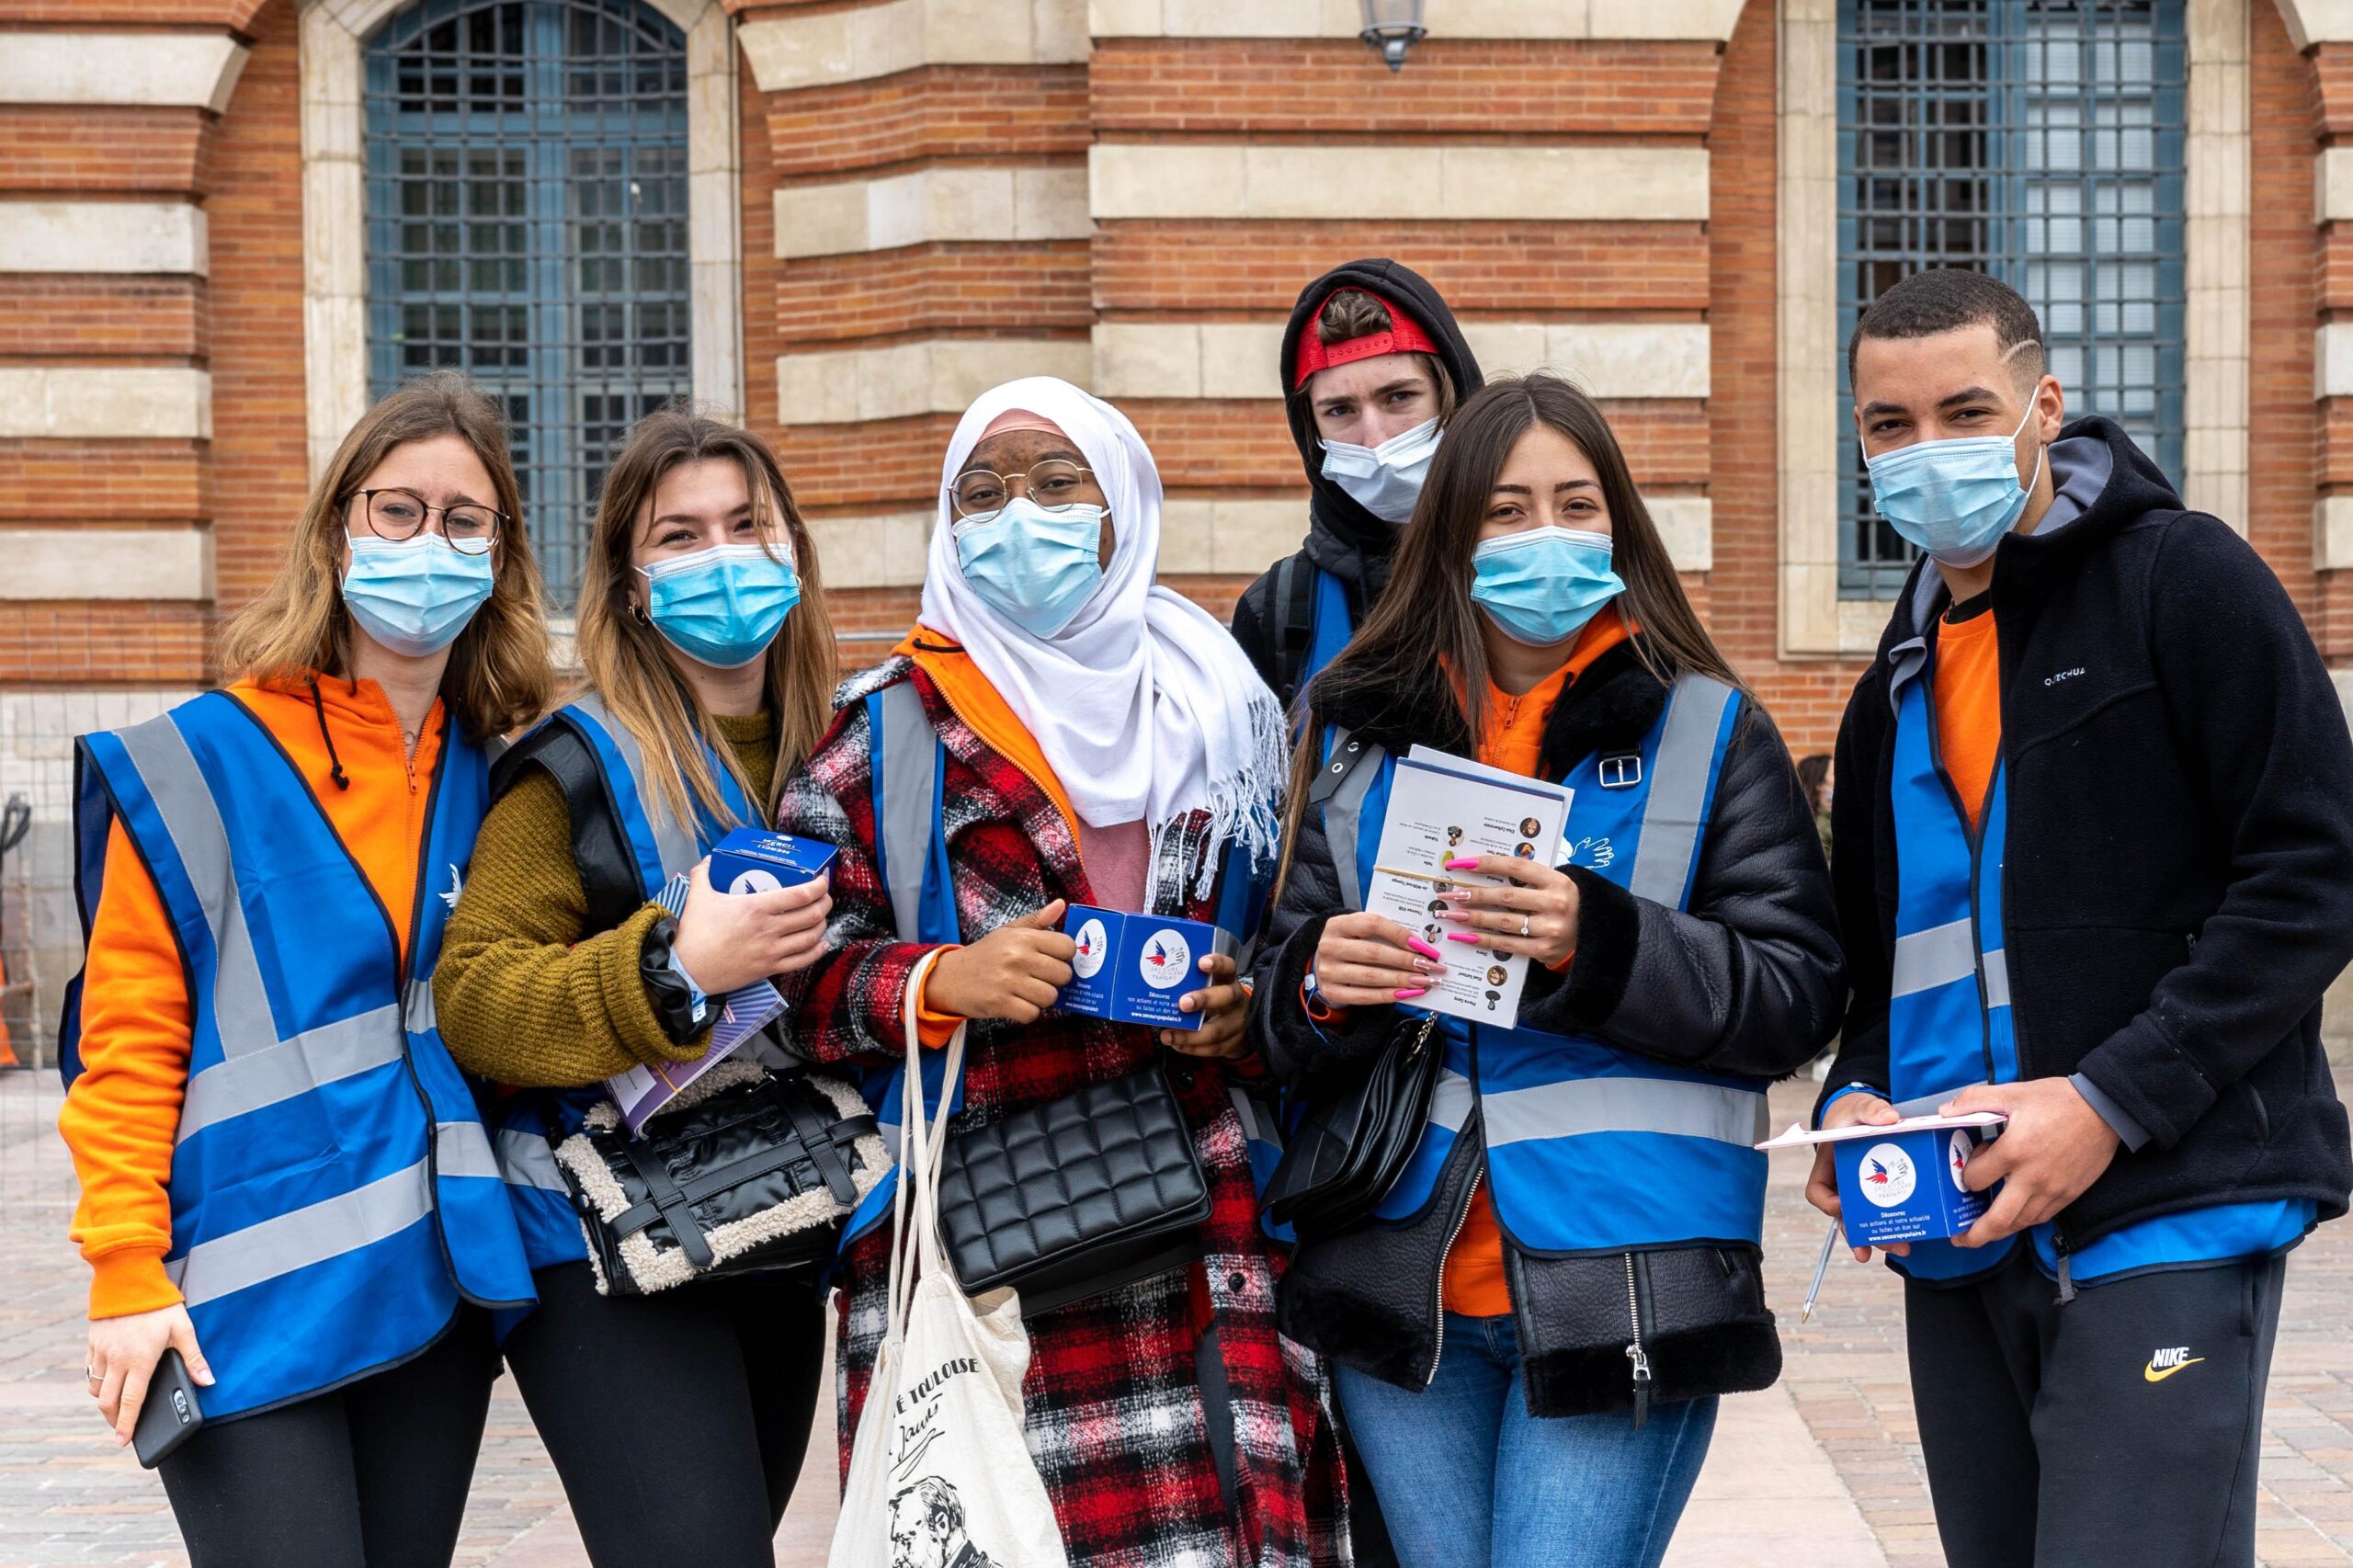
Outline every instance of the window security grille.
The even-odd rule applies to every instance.
[[[1839,292],[1842,348],[1862,309],[1904,275],[1930,267],[1962,267],[1989,271],[2020,290],[2040,312],[2071,414],[2102,414],[2120,423],[2170,475],[2179,473],[2183,428],[2184,169],[2188,66],[2183,0],[1839,0]],[[1841,593],[1847,597],[1892,597],[1915,553],[1876,516],[1851,420],[1851,393],[1841,358]]]
[[[369,380],[372,397],[428,369],[463,369],[506,407],[530,532],[555,613],[570,613],[602,471],[628,429],[641,416],[690,392],[686,62],[684,34],[650,6],[632,0],[426,0],[395,15],[366,49]]]

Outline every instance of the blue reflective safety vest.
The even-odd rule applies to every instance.
[[[471,1085],[448,1053],[436,1027],[430,982],[450,903],[488,804],[488,755],[449,722],[432,779],[405,964],[392,918],[308,787],[262,722],[233,696],[216,690],[128,730],[82,736],[76,766],[77,893],[85,937],[98,913],[109,826],[119,820],[153,878],[187,966],[192,1041],[168,1184],[173,1233],[164,1266],[183,1297],[217,1381],[202,1397],[208,1418],[239,1415],[299,1400],[395,1364],[432,1344],[463,1300],[497,1307],[529,1303],[534,1287]],[[68,991],[61,1040],[68,1085],[80,1073],[81,980]]]
[[[1970,1085],[2017,1081],[2022,1074],[2010,995],[2003,912],[2007,768],[1998,760],[1974,832],[1941,759],[1925,639],[1898,646],[1891,693],[1897,717],[1890,793],[1897,823],[1898,892],[1888,1022],[1891,1093],[1905,1114],[1927,1114]],[[2048,1221],[2029,1233],[2043,1271],[2074,1283],[2268,1253],[2291,1244],[2311,1226],[2317,1209],[2309,1199],[2218,1205],[2131,1224],[2062,1257],[2057,1230]],[[1986,1274],[2006,1261],[2017,1238],[1993,1246],[1966,1251],[1944,1240],[1913,1244],[1908,1257],[1889,1260],[1901,1273],[1926,1281],[1953,1282]]]
[[[613,824],[621,835],[643,899],[656,899],[672,878],[688,871],[730,828],[699,810],[692,827],[677,822],[654,783],[636,739],[592,696],[584,696],[543,720],[541,727],[563,726],[579,738],[596,767]],[[587,1259],[587,1250],[573,1199],[554,1159],[553,1144],[579,1130],[588,1110],[607,1096],[601,1085],[568,1089],[525,1089],[509,1094],[497,1112],[496,1153],[533,1269]],[[761,822],[733,772],[712,754],[708,761],[722,799],[739,824]]]
[[[1672,1067],[1590,1037],[1438,1017],[1448,1056],[1421,1142],[1374,1217],[1393,1222],[1412,1220],[1431,1201],[1458,1140],[1477,1117],[1498,1224],[1521,1249],[1547,1256],[1711,1242],[1761,1244],[1767,1159],[1752,1146],[1768,1135],[1766,1081]],[[1578,762],[1559,780],[1575,790],[1568,827],[1573,864],[1669,908],[1687,909],[1741,702],[1734,689],[1706,676],[1678,677],[1665,710],[1634,752],[1595,754]],[[1321,807],[1339,882],[1358,909],[1369,889],[1395,763],[1381,748],[1336,731],[1326,738],[1325,773],[1336,782]]]
[[[891,903],[896,936],[901,942],[942,945],[961,942],[944,820],[945,744],[937,734],[912,680],[902,678],[866,696],[877,869]],[[1231,845],[1221,875],[1213,923],[1246,940],[1263,915],[1268,881],[1250,866],[1248,850]],[[1274,1110],[1238,1085],[1230,1089],[1245,1134],[1254,1177],[1262,1185],[1281,1155],[1280,1131]],[[876,1114],[883,1145],[895,1162],[904,1103],[904,1066],[863,1069],[858,1087]],[[845,1226],[844,1249],[891,1213],[896,1180],[896,1165],[864,1198]],[[951,1113],[962,1108],[962,1081],[944,1085],[944,1052],[926,1051],[922,1054],[926,1106],[937,1108],[944,1092]]]

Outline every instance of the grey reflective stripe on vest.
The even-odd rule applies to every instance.
[[[584,694],[571,703],[597,721],[621,756],[630,774],[642,811],[653,831],[665,879],[686,873],[702,858],[695,833],[678,822],[668,807],[664,797],[649,778],[641,748],[626,726],[614,718],[592,695]]]
[[[1971,919],[1965,917],[1896,938],[1891,971],[1891,996],[1901,997],[1937,988],[1970,975],[1977,967]]]
[[[501,1178],[501,1170],[485,1129],[477,1121],[453,1121],[435,1124],[435,1174],[439,1177],[477,1177],[495,1180]]]
[[[1345,909],[1353,912],[1362,909],[1357,850],[1364,800],[1380,771],[1385,750],[1378,744],[1355,743],[1347,730],[1341,729],[1333,732],[1333,761],[1326,765],[1330,771],[1343,776],[1341,783],[1324,806],[1326,840]]]
[[[1443,1072],[1434,1092],[1427,1118],[1428,1122],[1459,1132],[1468,1119],[1476,1098],[1468,1077],[1449,1069]]]
[[[438,1013],[434,998],[430,974],[411,977],[406,991],[405,1028],[408,1033],[438,1032]]]
[[[569,1197],[568,1189],[559,1169],[549,1138],[538,1131],[510,1129],[498,1132],[494,1146],[503,1178],[512,1183],[536,1187]]]
[[[1673,686],[1653,771],[1629,892],[1671,908],[1680,908],[1693,871],[1716,744],[1727,705],[1737,699],[1733,688],[1712,677],[1688,674],[1678,677]]]
[[[1984,955],[1983,965],[1984,1003],[1988,1008],[2006,1007],[2010,1005],[2010,992],[2006,966],[2006,949],[1997,949]]]
[[[301,1096],[324,1084],[343,1080],[401,1061],[404,1045],[398,1008],[388,1006],[331,1023],[264,1049],[228,1058],[194,1074],[188,1079],[176,1137],[184,1142],[202,1130]]]
[[[912,681],[903,679],[881,691],[883,819],[876,824],[898,938],[904,943],[921,942],[920,910],[923,879],[929,858],[938,756],[938,738]]]
[[[1891,975],[1891,997],[1907,996],[1956,982],[1982,970],[1984,1004],[1990,1008],[2011,1005],[2005,949],[1984,953],[1981,965],[1976,954],[1971,919],[1965,917],[1896,938]]]
[[[1768,1097],[1761,1092],[1684,1081],[1634,1077],[1597,1077],[1569,1080],[1518,1089],[1485,1092],[1480,1104],[1488,1147],[1594,1133],[1643,1132],[1710,1139],[1748,1147],[1770,1136]]]
[[[217,955],[212,1013],[225,1058],[267,1051],[281,1044],[239,897],[226,830],[203,774],[186,740],[167,715],[119,733],[119,737],[154,802],[199,902]]]
[[[348,1192],[199,1244],[181,1257],[165,1261],[165,1271],[191,1308],[365,1247],[397,1234],[426,1217],[433,1208],[428,1161],[420,1162]]]

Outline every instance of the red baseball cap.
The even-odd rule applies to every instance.
[[[1421,352],[1437,355],[1439,350],[1415,321],[1389,300],[1365,288],[1347,287],[1336,290],[1317,305],[1301,336],[1295,356],[1293,388],[1295,392],[1317,370],[1344,363],[1397,352]],[[1392,322],[1392,329],[1329,345],[1323,344],[1313,322],[1334,298],[1344,292],[1361,292],[1385,307]]]

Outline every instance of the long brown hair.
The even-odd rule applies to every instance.
[[[680,822],[693,821],[690,800],[719,823],[734,822],[707,758],[715,755],[749,796],[750,783],[698,694],[674,665],[666,639],[635,608],[631,588],[634,536],[662,479],[681,465],[724,459],[741,466],[765,540],[779,520],[789,538],[802,596],[763,658],[767,704],[777,721],[778,753],[773,789],[759,808],[769,821],[788,775],[817,744],[829,722],[838,665],[834,637],[825,608],[816,547],[773,453],[758,437],[714,418],[668,408],[642,419],[608,471],[600,497],[577,609],[577,649],[588,687],[639,743],[665,803]]]
[[[351,622],[340,591],[348,504],[369,473],[398,446],[451,434],[466,440],[491,476],[496,507],[503,515],[492,593],[453,642],[440,688],[444,703],[470,735],[486,739],[537,719],[549,704],[554,683],[539,571],[531,551],[503,415],[495,403],[458,371],[438,371],[401,386],[370,407],[348,432],[313,486],[295,526],[290,556],[264,593],[233,619],[222,634],[220,662],[230,676],[270,684],[300,679],[310,671],[348,674]]]
[[[1612,528],[1614,567],[1627,585],[1616,606],[1631,630],[1631,646],[1644,668],[1665,684],[1679,672],[1703,673],[1746,690],[1694,612],[1604,414],[1590,397],[1560,377],[1539,372],[1491,381],[1464,402],[1448,424],[1383,591],[1362,627],[1300,699],[1311,710],[1336,706],[1451,715],[1461,724],[1456,733],[1427,737],[1440,744],[1469,749],[1485,731],[1488,669],[1479,613],[1472,598],[1472,557],[1495,484],[1518,439],[1540,424],[1575,443],[1596,469]],[[1309,725],[1293,760],[1286,843],[1290,841],[1320,758],[1316,726]]]

